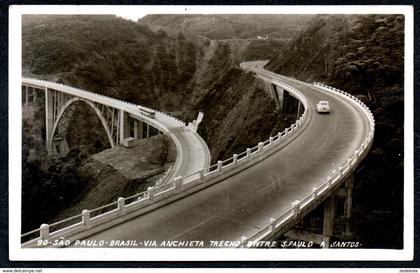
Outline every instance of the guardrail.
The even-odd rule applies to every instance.
[[[301,92],[292,86],[280,80],[277,80],[272,82],[281,86],[293,94],[300,100],[304,107],[304,111],[297,121],[289,127],[255,146],[247,149],[243,153],[236,154],[225,160],[219,161],[215,164],[184,177],[180,176],[175,178],[171,183],[161,184],[154,187],[149,187],[147,191],[136,194],[126,198],[120,197],[114,202],[93,210],[83,210],[82,213],[67,219],[51,224],[42,224],[40,228],[21,235],[22,247],[28,247],[35,246],[37,241],[58,238],[64,236],[71,236],[77,233],[88,230],[122,216],[135,212],[141,214],[174,201],[205,187],[223,180],[223,175],[227,172],[239,171],[263,159],[264,155],[268,155],[275,151],[284,140],[288,139],[307,121],[310,114],[308,110],[308,102]],[[63,227],[64,222],[68,224],[68,226]],[[23,239],[30,238],[29,242]],[[57,225],[62,228],[57,230]],[[106,211],[99,215],[100,211]],[[98,214],[92,217],[92,213]],[[56,227],[52,231],[51,227]]]
[[[281,230],[283,226],[292,221],[298,219],[300,212],[310,205],[311,203],[320,199],[333,187],[337,185],[341,179],[346,177],[358,164],[364,157],[367,153],[373,141],[375,125],[375,120],[373,115],[367,106],[360,100],[356,97],[341,90],[319,83],[315,82],[314,86],[341,96],[352,102],[365,114],[369,121],[369,127],[370,131],[358,149],[356,149],[351,157],[347,159],[346,163],[334,170],[319,187],[313,188],[312,192],[301,200],[297,200],[292,203],[289,209],[278,216],[270,218],[268,224],[250,236],[249,237],[243,236],[241,238],[241,243],[238,247],[249,247],[248,243],[251,241],[250,245],[252,246],[252,242],[263,240],[273,236]]]

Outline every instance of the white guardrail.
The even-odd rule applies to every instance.
[[[374,116],[366,105],[360,100],[354,96],[343,91],[323,84],[315,82],[314,86],[329,92],[334,93],[347,99],[352,102],[365,114],[369,121],[369,133],[359,147],[350,158],[347,159],[346,163],[333,171],[320,186],[313,188],[312,192],[300,201],[297,200],[291,204],[290,209],[289,209],[280,215],[269,219],[269,223],[255,233],[248,237],[244,236],[241,239],[241,243],[238,247],[248,247],[253,244],[252,242],[260,241],[272,237],[281,230],[283,226],[292,221],[298,219],[300,212],[313,202],[322,198],[324,194],[328,194],[328,191],[335,186],[344,178],[351,173],[353,168],[355,168],[368,152],[373,141],[374,135],[375,123]]]
[[[239,154],[233,154],[233,156],[223,161],[219,161],[213,165],[184,177],[175,177],[173,181],[153,187],[149,187],[148,190],[125,198],[119,197],[117,201],[91,210],[84,210],[79,214],[69,218],[50,224],[43,224],[37,229],[25,233],[21,235],[22,247],[31,247],[35,246],[38,240],[56,239],[62,237],[68,237],[104,224],[105,223],[132,213],[142,214],[162,206],[224,179],[223,175],[227,172],[238,172],[247,167],[256,163],[278,149],[283,141],[290,138],[308,119],[309,114],[308,107],[308,103],[306,99],[299,90],[288,84],[277,79],[274,83],[281,86],[294,94],[296,98],[300,100],[304,107],[304,111],[297,121],[289,127],[273,136],[263,142],[259,142],[257,146],[252,147]]]

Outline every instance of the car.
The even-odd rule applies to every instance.
[[[154,117],[155,119],[155,111],[151,111],[143,109],[140,106],[139,108],[140,114],[153,119]]]
[[[317,109],[318,113],[328,113],[330,112],[330,108],[329,103],[328,101],[319,101],[317,105]]]

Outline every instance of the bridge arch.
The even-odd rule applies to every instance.
[[[84,103],[92,108],[100,120],[104,128],[108,138],[110,144],[112,148],[115,147],[115,142],[113,138],[109,128],[106,120],[101,111],[97,108],[93,102],[79,97],[74,97],[70,99],[61,107],[61,108],[54,123],[52,130],[47,143],[48,143],[48,148],[52,150],[54,137],[61,121],[65,113],[75,102],[79,101],[84,102]]]

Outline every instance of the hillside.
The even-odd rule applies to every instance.
[[[208,39],[215,43],[219,43],[226,42],[238,45],[242,48],[239,60],[244,61],[260,59],[274,59],[280,54],[284,46],[296,33],[307,25],[308,21],[312,19],[315,15],[247,15],[231,14],[219,15],[215,14],[211,15],[198,14],[194,15],[182,15],[178,14],[168,15],[151,14],[139,19],[139,23],[155,30],[163,30],[171,36],[175,36],[180,32],[189,35],[198,36],[204,40]]]
[[[173,14],[165,15],[152,14],[139,19],[139,23],[158,28],[163,28],[170,31],[179,31],[197,34],[213,40],[228,39],[255,39],[259,36],[267,36],[272,39],[280,39],[287,40],[294,36],[295,33],[305,26],[308,21],[314,17],[314,15],[281,15],[259,14],[251,15],[229,14],[214,14],[206,15],[202,14],[186,15]]]
[[[308,27],[287,44],[279,58],[272,60],[266,68],[280,74],[289,75],[304,81],[320,81],[351,93],[363,99],[374,113],[376,123],[375,137],[372,149],[356,174],[354,205],[355,216],[353,226],[358,237],[368,247],[383,247],[402,248],[403,204],[403,195],[404,115],[404,23],[402,15],[339,16],[323,15],[314,19]],[[377,236],[370,236],[373,232]]]
[[[236,66],[243,60],[278,55],[280,47],[285,44],[271,41],[238,41],[232,40],[214,41],[194,35],[178,32],[170,36],[163,30],[154,32],[146,25],[136,23],[112,16],[74,16],[70,15],[60,16],[28,16],[23,16],[22,45],[24,75],[50,79],[90,90],[95,92],[166,111],[183,118],[189,117],[188,111],[197,101],[197,97],[204,96],[208,87],[231,67]],[[277,45],[276,50],[272,50],[272,45]],[[191,113],[192,117],[198,113]]]
[[[372,15],[370,16],[320,16],[313,20],[311,24],[286,46],[282,54],[268,65],[268,69],[287,75],[292,75],[308,81],[319,80],[338,86],[351,92],[354,91],[368,96],[369,91],[375,92],[383,88],[395,86],[402,86],[404,73],[403,72],[404,17],[400,15]]]
[[[262,80],[255,80],[253,73],[245,73],[237,68],[232,68],[210,87],[210,91],[201,100],[195,109],[205,113],[202,123],[200,123],[198,131],[200,135],[204,138],[211,149],[211,157],[213,163],[231,157],[233,153],[239,154],[248,148],[257,145],[259,141],[264,140],[280,131],[294,122],[297,110],[296,107],[287,107],[283,113],[276,110],[274,100],[271,99],[266,90]],[[289,112],[294,113],[290,117],[286,114]]]

